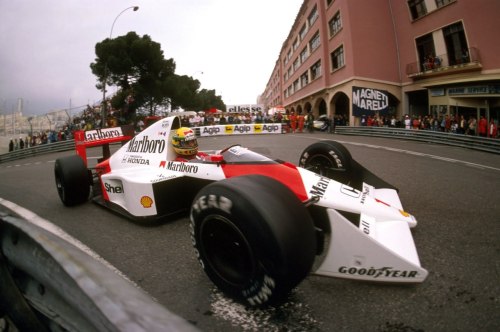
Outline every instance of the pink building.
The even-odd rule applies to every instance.
[[[499,121],[500,113],[500,20],[500,1],[496,0],[305,0],[298,13],[287,38],[283,43],[279,56],[266,88],[259,101],[267,107],[284,106],[287,110],[302,113],[312,112],[316,117],[321,114],[345,118],[350,125],[358,125],[363,116],[395,117],[399,119],[406,115],[413,117],[428,116],[439,118],[447,115],[458,116],[463,115],[467,118],[485,116]]]

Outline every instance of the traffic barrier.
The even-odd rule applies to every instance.
[[[397,128],[385,127],[362,127],[340,126],[335,126],[335,134],[350,135],[365,136],[389,138],[425,142],[459,147],[483,151],[498,154],[500,154],[500,139],[485,138],[483,137],[436,131],[426,130],[418,130]]]
[[[30,216],[25,219],[11,216],[11,206],[16,204],[0,199],[0,295],[0,324],[5,324],[5,316],[10,319],[7,328],[10,332],[11,322],[16,326],[11,330],[30,331],[48,331],[47,325],[56,330],[81,331],[199,331],[195,327],[185,320],[169,311],[127,279],[105,261],[93,256],[77,241],[49,222],[27,211]],[[25,210],[17,206],[16,210]]]

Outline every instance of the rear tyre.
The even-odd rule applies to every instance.
[[[351,155],[344,145],[335,141],[326,140],[315,143],[307,147],[302,153],[299,160],[299,166],[318,174],[343,183],[349,184],[352,168],[353,161]]]
[[[236,300],[251,306],[260,306],[276,302],[282,299],[309,274],[314,261],[316,246],[315,233],[312,219],[299,199],[283,184],[273,179],[259,175],[236,177],[213,183],[203,188],[195,198],[191,210],[191,221],[190,228],[192,240],[200,263],[209,278],[222,292]]]
[[[77,155],[56,159],[54,171],[57,190],[60,198],[64,205],[69,206],[74,206],[86,202],[89,198],[91,182],[89,178],[89,173],[87,168],[81,157]]]

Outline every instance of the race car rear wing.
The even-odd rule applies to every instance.
[[[86,131],[80,130],[75,132],[74,136],[76,148],[76,152],[83,160],[86,166],[87,164],[87,158],[86,149],[92,147],[102,146],[103,150],[103,155],[99,162],[107,160],[110,156],[109,144],[114,143],[121,142],[125,143],[134,137],[134,127],[129,125],[119,127],[107,128]]]

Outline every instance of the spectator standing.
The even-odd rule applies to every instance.
[[[308,115],[307,113],[306,125],[307,129],[308,129],[309,133],[313,133],[314,129],[314,118],[313,113],[309,111]]]
[[[408,115],[406,115],[404,120],[405,128],[406,129],[411,129],[411,120]]]
[[[297,115],[296,117],[295,112],[292,111],[290,115],[290,124],[292,133],[295,133],[297,125]]]
[[[460,118],[458,129],[458,133],[461,134],[465,134],[466,128],[466,121],[463,115],[461,115]]]
[[[491,118],[489,127],[489,131],[488,133],[490,138],[497,138],[498,128],[494,120],[492,119]]]
[[[301,113],[300,113],[297,118],[298,126],[298,130],[301,134],[302,133],[304,128],[305,118],[303,114]]]
[[[13,139],[10,139],[9,144],[9,152],[12,152],[14,149],[14,143]]]
[[[484,137],[488,136],[487,135],[487,130],[488,124],[486,118],[483,116],[481,116],[481,117],[478,124],[478,130],[479,136]]]
[[[476,134],[477,121],[475,117],[472,116],[469,120],[468,125],[468,134],[471,135],[475,136]]]

